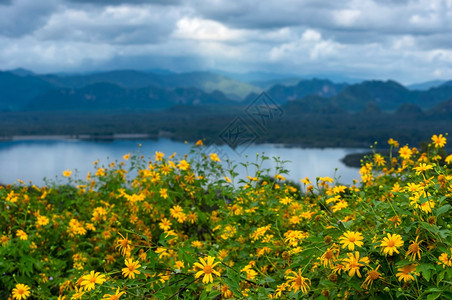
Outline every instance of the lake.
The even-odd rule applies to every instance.
[[[44,178],[55,180],[56,175],[61,177],[62,172],[67,169],[78,172],[78,178],[84,178],[87,172],[95,170],[92,163],[97,160],[102,164],[107,164],[116,159],[120,160],[124,154],[137,152],[141,143],[140,152],[147,158],[152,158],[156,151],[162,151],[167,157],[175,152],[181,156],[189,152],[192,145],[167,139],[147,140],[88,141],[71,139],[57,139],[42,138],[38,139],[31,139],[7,141],[0,142],[0,184],[13,184],[19,179],[39,186],[44,184]],[[359,179],[359,169],[347,167],[339,160],[347,154],[360,152],[364,149],[351,149],[333,148],[321,149],[286,147],[270,144],[262,144],[258,145],[252,145],[245,149],[231,149],[227,145],[207,147],[206,153],[217,152],[224,162],[225,157],[237,162],[256,161],[256,153],[263,153],[270,157],[276,156],[289,161],[285,167],[291,172],[285,177],[298,182],[302,178],[309,177],[312,181],[319,176],[327,176],[339,179],[340,183],[351,184],[354,179]],[[276,163],[272,160],[263,165],[274,168]],[[243,168],[238,170],[243,178],[247,175]]]

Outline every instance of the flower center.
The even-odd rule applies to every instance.
[[[325,259],[329,260],[333,258],[334,256],[334,255],[333,251],[329,250],[325,253]]]
[[[135,269],[136,268],[132,265],[131,265],[129,266],[128,267],[129,271],[133,272]]]
[[[203,271],[205,274],[209,274],[212,273],[212,267],[210,265],[206,265],[203,269]]]
[[[355,242],[355,237],[350,237],[349,240],[352,244],[353,243]]]
[[[301,286],[302,284],[302,278],[299,276],[298,276],[295,281],[295,283],[297,286]]]
[[[17,293],[20,295],[21,295],[25,294],[25,290],[23,289],[18,289]]]
[[[94,283],[96,283],[96,279],[97,278],[93,277],[89,279],[89,282]]]
[[[378,279],[380,274],[377,271],[373,270],[374,271],[370,271],[368,275],[371,280],[375,280]]]
[[[387,246],[390,247],[394,247],[395,245],[395,241],[391,240],[390,239],[387,243]]]
[[[417,243],[415,243],[409,246],[409,250],[414,253],[419,251],[419,247]]]

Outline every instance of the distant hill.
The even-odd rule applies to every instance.
[[[47,81],[56,87],[71,88],[79,89],[92,84],[101,83],[108,83],[120,86],[126,88],[137,88],[149,86],[161,86],[161,75],[159,75],[131,70],[121,70],[117,71],[112,71],[81,75],[68,75],[64,76],[52,75],[47,75],[41,76],[42,79]]]
[[[222,93],[218,91],[207,93],[201,90],[194,88],[178,88],[170,90],[157,87],[135,88],[124,88],[114,84],[108,83],[97,83],[78,89],[71,89],[65,88],[53,89],[37,97],[24,106],[24,110],[31,111],[128,111],[159,110],[169,108],[175,105],[191,105],[193,106],[211,104],[220,105],[231,105],[235,104]]]
[[[348,86],[335,96],[332,99],[337,105],[349,111],[360,111],[366,108],[369,102],[375,103],[380,109],[387,110],[396,110],[401,104],[410,102],[410,91],[400,84],[394,81],[389,80],[387,81],[380,81],[374,80],[372,81],[365,81],[361,83]]]
[[[452,80],[444,82],[438,87],[448,87],[452,86]]]
[[[431,80],[433,81],[428,81],[426,82],[408,85],[407,86],[408,89],[410,90],[414,90],[425,91],[431,88],[437,87],[444,83],[446,81],[442,80]]]
[[[397,82],[392,80],[382,81],[377,80],[367,81],[352,85],[342,84],[335,84],[327,80],[315,80],[303,81],[294,86],[286,86],[278,85],[274,86],[267,91],[270,96],[278,103],[283,104],[287,102],[301,99],[310,95],[316,95],[327,99],[322,102],[329,107],[338,107],[350,112],[358,112],[368,109],[369,105],[373,105],[379,109],[385,111],[396,111],[402,104],[411,104],[416,105],[422,109],[430,109],[442,102],[452,97],[452,84],[445,83],[436,88],[432,88],[426,91],[412,91]],[[251,102],[254,95],[249,95],[246,100]],[[312,101],[312,97],[300,102]]]
[[[162,85],[167,88],[174,87],[195,87],[203,90],[207,92],[211,92],[217,90],[222,92],[233,100],[240,101],[244,99],[248,94],[261,92],[261,88],[254,86],[250,84],[238,81],[222,75],[208,72],[192,72],[188,73],[172,74],[170,75],[162,76]]]
[[[220,70],[212,70],[211,73],[219,74],[242,82],[254,84],[252,83],[257,82],[263,82],[275,80],[276,81],[281,80],[285,80],[289,78],[297,78],[302,79],[298,76],[293,74],[282,74],[273,72],[269,72],[255,71],[243,73],[228,72]]]
[[[51,89],[52,85],[36,76],[17,75],[11,72],[0,72],[0,111],[13,111],[21,109],[26,104],[37,96]]]
[[[297,84],[292,86],[276,85],[267,90],[267,94],[276,102],[281,104],[303,98],[309,95],[315,95],[320,96],[326,98],[332,97],[336,95],[344,89],[348,85],[344,84],[336,84],[328,80],[320,79],[313,79],[309,80],[300,80]],[[247,97],[247,101],[253,101],[251,95]]]
[[[23,68],[16,68],[16,69],[9,71],[12,73],[18,76],[32,76],[36,74],[31,71]]]
[[[217,74],[206,72],[174,73],[163,72],[155,73],[130,70],[119,70],[83,75],[64,76],[48,75],[40,77],[58,87],[75,88],[81,88],[85,86],[97,83],[111,83],[126,88],[142,88],[150,86],[164,88],[178,88],[182,87],[186,88],[191,87],[201,89],[207,92],[220,91],[227,95],[232,99],[239,101],[251,92],[260,92],[261,88],[245,83]]]
[[[452,96],[450,99],[443,102],[442,102],[429,111],[429,114],[434,115],[448,115],[452,116]]]
[[[208,72],[173,73],[166,70],[153,70],[157,73],[147,71],[125,70],[98,72],[86,74],[55,74],[39,75],[21,68],[0,73],[0,111],[38,110],[42,111],[75,110],[152,110],[167,109],[175,105],[194,106],[207,105],[218,106],[225,111],[227,105],[235,109],[236,105],[249,105],[267,85],[266,93],[278,104],[285,105],[294,112],[317,112],[324,113],[359,112],[375,114],[379,112],[396,112],[400,115],[419,115],[419,109],[424,112],[438,108],[441,103],[452,98],[452,81],[443,82],[437,86],[424,90],[412,90],[393,80],[370,80],[353,84],[345,83],[338,83],[325,79],[311,79],[283,78],[281,74],[275,74],[272,80],[255,85],[237,80],[224,75]],[[270,78],[271,73],[257,73],[232,74],[236,77],[242,75],[248,78]]]
[[[292,78],[274,79],[270,80],[260,81],[254,81],[250,83],[256,86],[260,87],[264,89],[268,89],[275,85],[279,85],[288,86],[297,85],[302,79],[298,77],[294,77]]]

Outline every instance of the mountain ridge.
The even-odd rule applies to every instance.
[[[41,110],[55,111],[60,110],[136,110],[143,109],[147,110],[166,109],[174,105],[212,105],[222,107],[240,105],[250,105],[263,89],[248,83],[244,83],[209,71],[200,71],[184,73],[173,73],[161,70],[156,73],[133,70],[118,70],[80,74],[57,75],[53,74],[36,74],[23,68],[10,71],[0,72],[0,111]],[[422,110],[432,109],[452,97],[452,81],[446,81],[438,86],[423,90],[412,90],[394,80],[369,80],[354,84],[344,83],[336,83],[327,79],[311,78],[313,79],[302,79],[291,85],[278,83],[265,90],[275,103],[282,105],[293,103],[298,108],[304,105],[306,111],[320,111],[339,114],[342,110],[351,112],[380,110],[384,111],[395,112],[404,104],[416,105]],[[413,107],[405,107],[401,112],[406,113]]]

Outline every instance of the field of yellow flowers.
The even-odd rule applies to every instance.
[[[138,153],[124,155],[123,159],[103,165],[95,161],[95,172],[80,180],[70,169],[62,173],[64,182],[43,187],[20,185],[0,187],[0,299],[373,299],[452,299],[452,170],[452,156],[445,156],[446,137],[434,135],[425,152],[407,146],[399,147],[399,142],[389,139],[389,156],[374,153],[363,161],[360,181],[351,186],[344,186],[327,177],[303,179],[298,184],[286,180],[284,163],[279,161],[277,169],[262,169],[262,162],[271,158],[260,155],[245,167],[258,171],[241,179],[233,163],[226,168],[215,153],[205,153],[201,140],[186,156],[179,157],[158,152],[149,160]]]

